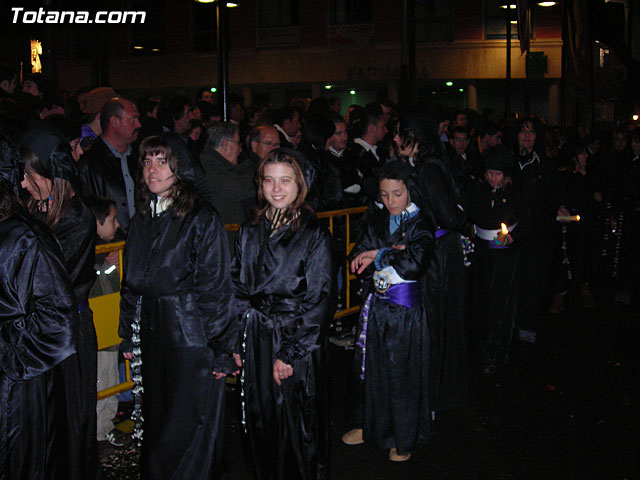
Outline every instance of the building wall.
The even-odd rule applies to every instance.
[[[342,27],[345,35],[338,37],[334,28],[328,24],[328,2],[320,0],[299,1],[299,47],[257,48],[257,2],[245,0],[240,7],[230,11],[230,41],[229,70],[231,87],[238,90],[242,88],[259,89],[264,87],[285,89],[309,87],[313,84],[330,83],[345,91],[352,88],[385,91],[396,88],[399,80],[402,30],[402,1],[374,2],[372,25]],[[137,56],[129,54],[129,36],[123,27],[114,27],[109,39],[109,81],[114,87],[141,90],[192,89],[217,83],[217,61],[215,53],[206,54],[190,52],[190,3],[166,1],[165,5],[166,27],[166,52],[152,56]],[[456,0],[453,6],[453,42],[422,43],[416,46],[416,73],[418,82],[450,80],[460,83],[476,80],[504,79],[506,70],[506,40],[484,40],[483,19],[483,2],[471,0]],[[560,7],[536,10],[535,37],[531,43],[531,50],[545,52],[548,68],[542,79],[558,79],[561,74],[561,54]],[[91,83],[91,66],[88,60],[74,60],[69,56],[59,55],[60,82],[68,91]],[[513,79],[525,79],[525,59],[520,53],[518,40],[513,40],[511,52]]]

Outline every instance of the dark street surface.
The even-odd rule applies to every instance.
[[[434,436],[429,444],[419,446],[407,463],[395,464],[388,460],[388,452],[366,445],[348,447],[339,440],[344,431],[343,411],[346,371],[354,352],[331,345],[329,358],[332,392],[332,424],[331,479],[639,479],[640,475],[637,444],[640,421],[639,382],[640,350],[637,345],[640,332],[640,316],[637,311],[600,301],[597,309],[587,310],[577,306],[578,302],[570,292],[567,309],[563,314],[541,316],[542,324],[535,347],[514,340],[509,367],[490,377],[473,370],[468,407],[439,413],[434,424]],[[230,479],[251,479],[251,474],[243,459],[241,429],[238,421],[235,388],[228,389],[226,452]],[[137,448],[129,448],[102,460],[104,478],[122,479],[137,478]]]

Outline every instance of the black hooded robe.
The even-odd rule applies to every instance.
[[[64,414],[50,394],[51,374],[52,369],[75,353],[78,320],[77,305],[59,247],[49,232],[39,227],[32,218],[18,213],[0,223],[0,279],[0,298],[3,306],[0,310],[0,479],[40,480],[56,478],[57,469],[54,465],[67,447],[64,432],[56,428],[56,417]]]
[[[491,231],[501,229],[502,222],[508,227],[513,243],[503,247],[496,246],[492,239],[488,240],[476,236],[474,242],[476,246],[472,262],[473,289],[472,294],[472,326],[473,350],[477,361],[482,368],[503,367],[507,363],[515,320],[516,309],[519,290],[521,255],[521,244],[530,231],[530,220],[528,206],[524,200],[520,191],[513,185],[494,190],[485,180],[472,183],[464,196],[465,210],[476,227]]]
[[[430,371],[431,408],[436,411],[460,407],[466,403],[467,399],[469,372],[468,355],[468,335],[465,323],[466,287],[464,260],[460,233],[466,221],[462,210],[457,207],[459,192],[451,172],[441,159],[432,157],[424,160],[418,167],[416,181],[426,209],[440,230],[436,233],[434,253],[428,270],[426,283],[427,319],[429,327],[431,364]]]
[[[373,287],[373,283],[369,282],[369,303],[365,346],[357,345],[354,357],[354,368],[360,370],[365,356],[364,387],[364,410],[362,427],[365,441],[373,443],[381,448],[397,448],[398,454],[403,455],[412,452],[416,442],[426,442],[430,435],[429,378],[429,339],[426,308],[423,300],[413,309],[386,301]],[[362,239],[351,254],[352,259],[363,251],[388,248],[395,244],[407,245],[405,250],[388,249],[382,256],[382,263],[393,267],[403,279],[418,281],[423,278],[431,260],[434,241],[432,231],[423,217],[415,216],[404,223],[391,235],[389,231],[389,213],[385,210],[374,213]],[[356,339],[362,339],[364,314],[361,313]],[[375,268],[370,266],[369,276]]]
[[[242,379],[244,401],[243,412],[256,479],[302,478],[307,480],[327,478],[328,472],[328,428],[327,403],[324,370],[327,331],[332,314],[331,310],[334,274],[332,265],[331,236],[309,212],[301,211],[301,227],[293,232],[287,224],[270,236],[267,219],[255,225],[243,225],[237,237],[233,273],[237,305],[235,310],[243,324],[242,352],[244,368]],[[293,367],[293,374],[278,386],[273,379],[273,364],[278,359]]]
[[[137,305],[140,300],[140,333],[142,356],[142,370],[144,433],[142,444],[141,479],[201,479],[218,478],[221,473],[224,419],[224,378],[216,381],[213,371],[231,373],[236,369],[231,356],[232,345],[236,337],[230,324],[231,282],[229,276],[229,254],[225,230],[213,208],[201,201],[181,219],[176,216],[172,207],[156,216],[137,214],[132,220],[124,251],[124,275],[121,294],[119,335],[123,338],[121,351],[132,352],[132,326],[137,314]]]
[[[66,429],[68,446],[65,455],[58,464],[59,478],[84,480],[96,478],[98,471],[98,458],[96,434],[97,426],[96,412],[97,390],[97,341],[92,312],[88,304],[88,295],[95,278],[94,264],[95,254],[96,221],[94,215],[78,196],[73,196],[59,221],[51,227],[52,231],[62,250],[66,267],[72,282],[78,304],[79,320],[76,354],[59,365],[53,372],[56,386],[64,385],[64,389],[55,388],[57,401],[64,405],[66,414],[57,416],[62,429]],[[44,213],[38,212],[37,216],[44,220]]]

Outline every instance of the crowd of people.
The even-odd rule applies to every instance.
[[[354,355],[347,384],[345,445],[369,443],[387,451],[391,462],[408,461],[417,444],[429,441],[436,413],[466,404],[470,375],[490,375],[507,365],[512,340],[536,345],[540,313],[561,314],[569,291],[579,291],[580,308],[593,308],[604,286],[610,289],[611,299],[637,309],[639,299],[637,243],[640,230],[640,128],[618,127],[607,137],[547,125],[533,114],[501,119],[494,112],[418,107],[405,113],[386,100],[342,108],[339,98],[293,99],[287,106],[244,106],[241,98],[229,102],[227,122],[206,88],[192,98],[182,94],[126,99],[110,87],[84,89],[63,101],[42,74],[31,75],[18,87],[14,70],[0,67],[0,250],[3,254],[0,329],[0,478],[97,478],[99,442],[119,443],[112,420],[117,405],[107,399],[96,405],[96,389],[117,382],[119,359],[130,359],[135,387],[134,438],[142,444],[141,478],[219,478],[223,473],[225,376],[237,376],[246,444],[254,478],[326,478],[330,475],[329,448],[330,401],[326,384],[326,354],[333,315],[347,287],[361,297],[361,310],[353,329]],[[99,352],[88,298],[121,290],[119,334],[123,343]],[[365,205],[369,209],[352,225],[353,251],[344,250],[340,225],[332,236],[314,213]],[[126,239],[123,265],[116,252],[95,256],[95,244]],[[354,287],[344,281],[345,265],[359,278]]]

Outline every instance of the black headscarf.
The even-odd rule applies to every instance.
[[[485,167],[485,170],[497,170],[502,172],[506,176],[511,174],[515,164],[515,158],[510,149],[503,145],[499,145],[487,150],[483,155],[483,159]]]
[[[375,173],[379,183],[382,179],[398,179],[404,182],[410,194],[410,200],[418,206],[421,207],[422,203],[422,196],[421,196],[417,185],[414,179],[414,170],[405,162],[399,160],[395,160],[385,164],[376,170]]]
[[[44,170],[45,176],[50,179],[59,178],[68,180],[76,193],[81,193],[80,183],[76,164],[72,156],[70,147],[65,137],[56,129],[46,122],[37,122],[26,130],[19,140],[19,146],[25,147],[32,151],[38,158]]]

